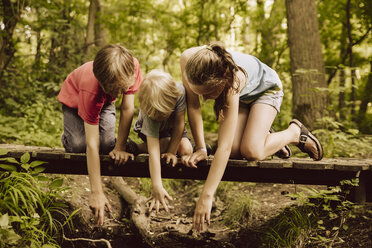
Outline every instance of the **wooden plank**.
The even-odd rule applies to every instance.
[[[335,163],[335,170],[346,171],[360,171],[369,170],[370,168],[370,166],[366,163],[362,161],[352,161],[344,160],[342,161],[337,161],[337,163]]]
[[[285,183],[314,184],[336,185],[340,180],[355,178],[357,171],[369,169],[372,165],[362,160],[338,159],[326,159],[318,162],[307,159],[298,159],[294,158],[288,160],[274,159],[255,162],[256,161],[238,160],[229,160],[228,164],[222,180],[238,181]],[[31,156],[31,160],[40,160],[48,162],[45,172],[50,173],[73,174],[87,174],[86,157],[84,153],[80,154],[64,153],[63,149],[45,148],[18,146],[10,146],[8,155],[19,159],[25,152],[30,152]],[[142,177],[149,177],[148,160],[148,154],[141,154],[131,161],[122,166],[116,166],[108,155],[100,155],[102,175],[113,176]],[[175,168],[166,165],[163,160],[162,167],[162,174],[163,178],[177,178],[203,180],[207,177],[213,156],[210,156],[207,160],[199,162],[197,169],[185,167],[179,159]]]
[[[330,161],[319,161],[303,160],[296,159],[294,160],[293,161],[293,168],[297,169],[306,170],[333,170],[334,168],[334,164]]]
[[[273,168],[277,169],[286,168],[293,168],[293,163],[291,160],[273,159],[271,160],[259,161],[258,164],[260,168]]]

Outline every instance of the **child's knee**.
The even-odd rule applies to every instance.
[[[86,147],[85,136],[84,138],[80,137],[70,137],[69,139],[65,138],[63,143],[64,149],[65,147],[66,152],[73,153],[85,153],[86,151]]]
[[[240,151],[240,147],[235,145],[233,145],[231,150],[230,157],[233,158],[240,158],[241,156]]]
[[[263,147],[261,150],[260,147],[254,146],[246,146],[242,145],[240,148],[240,152],[242,156],[248,160],[255,161],[262,160],[266,157],[264,157],[264,152]]]
[[[111,150],[112,151],[115,146],[116,141],[115,140],[115,136],[112,137],[108,136],[102,136],[100,140],[100,153],[104,154],[108,154]]]
[[[188,155],[192,153],[193,151],[192,145],[191,145],[190,141],[186,138],[182,138],[182,139],[179,146],[178,150],[178,154],[181,156]]]

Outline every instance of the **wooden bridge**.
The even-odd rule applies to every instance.
[[[344,158],[334,159],[324,159],[321,161],[315,161],[308,159],[293,158],[288,160],[276,159],[270,159],[262,161],[230,160],[229,161],[222,180],[230,181],[253,182],[280,183],[289,184],[329,185],[327,186],[339,185],[340,181],[350,179],[359,178],[359,186],[356,191],[354,200],[358,202],[372,202],[372,159],[348,159]],[[65,153],[63,148],[30,147],[25,146],[0,144],[0,148],[8,150],[8,154],[3,156],[19,159],[24,153],[28,152],[31,156],[31,161],[38,160],[48,162],[45,166],[43,173],[72,174],[87,174],[86,158],[85,154]],[[136,157],[134,161],[130,160],[124,166],[116,166],[108,155],[101,155],[101,175],[110,176],[137,177],[149,177],[148,158],[147,154],[141,154]],[[179,162],[174,168],[162,162],[162,178],[184,179],[205,180],[207,176],[213,157],[211,156],[207,160],[198,162],[198,169],[186,167]]]

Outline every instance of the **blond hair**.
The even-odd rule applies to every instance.
[[[138,94],[138,98],[141,110],[153,120],[160,120],[165,117],[168,117],[174,110],[178,97],[182,94],[178,88],[176,83],[170,74],[158,69],[156,69],[149,72],[144,79],[142,83]]]
[[[93,64],[93,71],[95,76],[99,82],[104,91],[109,94],[121,90],[126,92],[133,83],[135,67],[134,64],[134,59],[132,54],[129,50],[122,46],[118,44],[109,44],[100,49],[96,55]]]
[[[226,106],[227,96],[230,89],[237,93],[238,91],[238,86],[234,83],[236,79],[236,74],[239,69],[233,60],[231,54],[226,50],[221,42],[213,42],[193,54],[187,61],[185,68],[186,77],[191,84],[198,85],[205,85],[211,88],[213,88],[219,85],[224,85],[224,89],[220,95],[215,99],[214,110],[217,120],[221,117],[223,117],[222,109]]]

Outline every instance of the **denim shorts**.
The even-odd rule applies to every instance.
[[[86,143],[84,123],[83,119],[78,115],[78,109],[71,108],[63,104],[62,106],[63,118],[63,131],[62,135],[61,140],[66,152],[75,153],[86,153]],[[108,154],[114,147],[116,142],[115,135],[115,124],[116,120],[115,115],[116,111],[114,103],[104,105],[100,113],[99,123],[100,149],[100,154]]]

